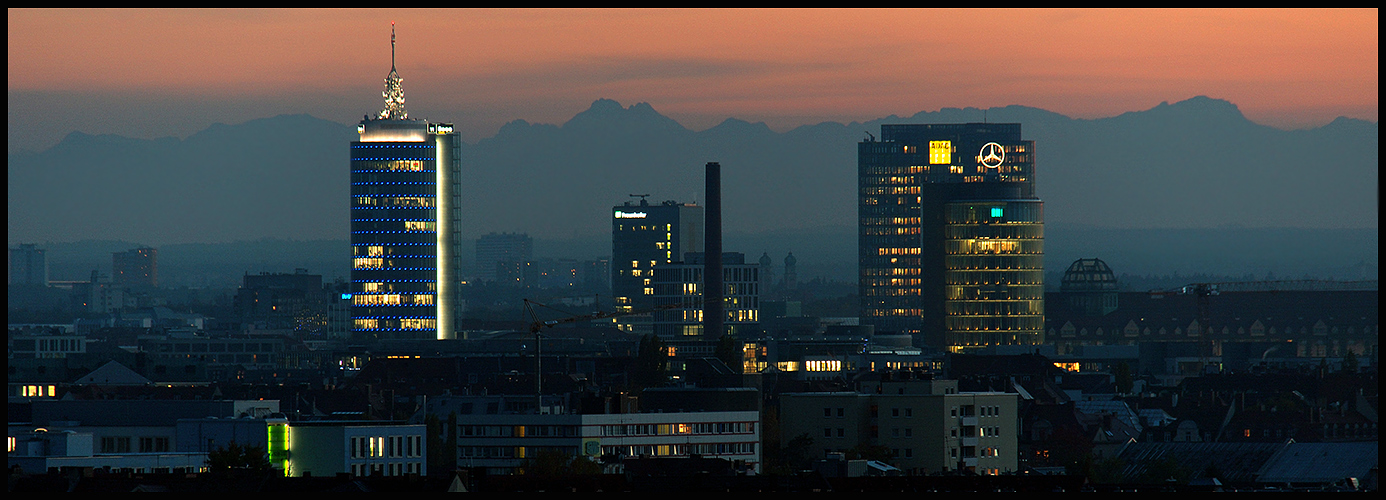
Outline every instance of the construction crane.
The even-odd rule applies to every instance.
[[[687,302],[662,305],[642,310],[605,312],[599,311],[590,314],[572,315],[558,319],[541,321],[534,310],[534,306],[547,308],[567,314],[571,313],[528,299],[524,299],[525,310],[532,320],[530,324],[530,331],[534,336],[536,343],[536,377],[536,413],[542,412],[542,330],[556,325],[600,319],[611,319],[619,317],[649,313],[686,306]]]
[[[1332,291],[1373,290],[1378,288],[1378,280],[1341,281],[1308,279],[1300,280],[1275,280],[1228,282],[1210,282],[1192,283],[1173,289],[1151,292],[1151,296],[1186,295],[1196,296],[1197,317],[1199,328],[1197,334],[1201,352],[1199,371],[1200,375],[1204,370],[1212,351],[1210,297],[1224,292],[1303,291]]]

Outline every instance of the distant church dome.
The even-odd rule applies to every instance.
[[[1071,264],[1062,278],[1060,291],[1064,302],[1069,309],[1087,316],[1104,316],[1116,310],[1118,306],[1118,283],[1110,267],[1103,260],[1095,259],[1078,259]]]
[[[1118,290],[1118,283],[1113,272],[1103,260],[1095,259],[1078,259],[1071,264],[1061,279],[1061,292],[1081,292],[1114,291]]]

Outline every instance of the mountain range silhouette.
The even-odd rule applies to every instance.
[[[956,108],[849,123],[826,122],[782,131],[732,118],[706,130],[692,131],[643,102],[627,106],[602,98],[561,125],[510,121],[493,136],[463,146],[463,233],[470,239],[492,231],[521,231],[546,240],[600,242],[609,236],[609,208],[646,192],[653,200],[702,201],[703,165],[710,160],[722,163],[724,222],[729,235],[848,235],[848,241],[827,243],[855,252],[857,143],[889,123],[1021,122],[1024,138],[1036,141],[1037,194],[1046,204],[1046,223],[1052,228],[1247,228],[1376,229],[1378,221],[1378,124],[1343,117],[1319,128],[1287,131],[1249,122],[1231,102],[1202,96],[1106,118],[1076,119],[1033,107]],[[9,241],[128,240],[150,244],[209,243],[272,238],[291,240],[345,240],[348,233],[349,174],[348,143],[357,138],[353,126],[302,115],[283,115],[232,125],[216,124],[187,138],[138,139],[73,132],[49,150],[9,154]],[[739,250],[760,255],[759,247]]]

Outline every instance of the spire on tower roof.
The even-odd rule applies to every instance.
[[[402,86],[403,79],[397,74],[395,62],[395,30],[394,25],[392,21],[391,38],[391,70],[385,79],[385,90],[381,93],[385,100],[385,107],[378,115],[378,119],[407,119],[407,112],[405,108],[405,98]]]

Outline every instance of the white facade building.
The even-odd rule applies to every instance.
[[[604,455],[616,457],[684,457],[699,455],[708,458],[720,458],[743,463],[748,471],[758,471],[761,461],[759,411],[730,411],[728,412],[510,415],[459,415],[457,432],[458,462],[459,467],[484,467],[493,474],[512,474],[528,460],[546,450],[596,461]]]

